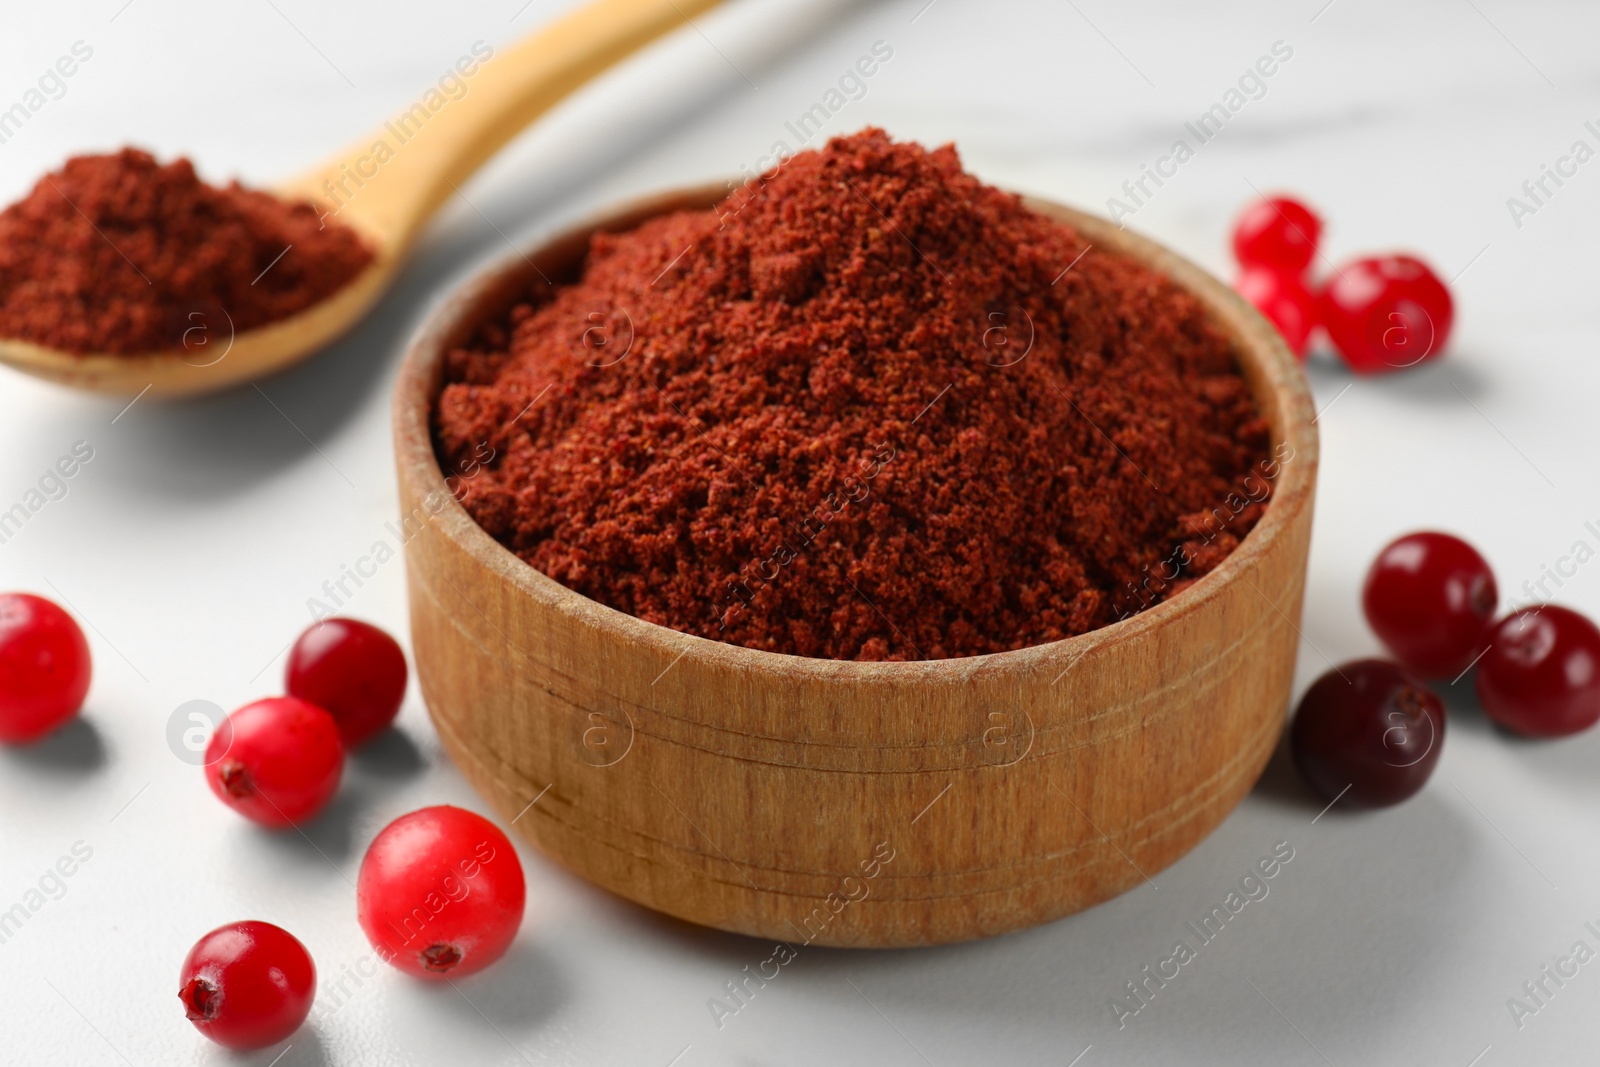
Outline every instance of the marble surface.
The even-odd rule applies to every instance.
[[[1003,939],[920,952],[807,951],[719,1028],[706,1004],[771,945],[671,923],[598,892],[527,852],[531,904],[516,948],[499,968],[449,987],[425,988],[372,963],[354,919],[352,881],[364,845],[387,819],[428,802],[478,803],[445,758],[414,691],[395,735],[353,761],[344,793],[305,837],[259,833],[216,804],[167,740],[173,711],[191,699],[232,707],[278,688],[284,644],[307,622],[306,599],[368,547],[395,511],[386,396],[403,342],[442,294],[481,264],[596,205],[753,166],[875,41],[894,55],[828,123],[828,134],[877,123],[908,139],[957,142],[969,167],[991,181],[1100,210],[1279,42],[1293,54],[1128,222],[1222,273],[1230,217],[1258,188],[1299,190],[1325,211],[1330,258],[1393,246],[1417,250],[1454,281],[1460,317],[1448,359],[1390,380],[1354,380],[1324,355],[1309,364],[1325,445],[1297,688],[1337,661],[1377,651],[1356,604],[1363,569],[1385,540],[1418,525],[1459,529],[1483,547],[1512,597],[1560,564],[1559,601],[1600,613],[1600,564],[1561,564],[1579,540],[1600,548],[1593,405],[1600,379],[1593,338],[1600,161],[1583,165],[1530,214],[1507,205],[1600,121],[1594,5],[1476,0],[1117,5],[1103,0],[735,0],[591,87],[511,146],[437,220],[396,289],[353,335],[310,365],[226,395],[181,405],[99,399],[0,374],[0,507],[21,499],[55,460],[84,440],[95,457],[0,550],[0,588],[34,589],[70,605],[88,625],[98,673],[83,720],[38,748],[0,751],[0,909],[45,889],[43,904],[0,947],[6,1063],[31,1064],[856,1064],[1556,1064],[1593,1062],[1600,961],[1582,967],[1518,1025],[1507,1002],[1600,924],[1600,732],[1557,743],[1512,742],[1488,728],[1465,683],[1449,688],[1452,725],[1437,775],[1418,797],[1392,812],[1323,814],[1280,763],[1213,836],[1154,881],[1087,913]],[[17,100],[79,40],[93,55],[0,149],[0,200],[10,201],[68,154],[132,142],[197,158],[205,174],[270,184],[383,120],[478,39],[501,46],[567,5],[545,0],[472,0],[451,4],[91,0],[75,5],[12,5],[0,43],[0,108]],[[206,928],[244,916],[282,922],[309,944],[324,975],[315,1021],[283,1048],[239,1059],[208,1046],[183,1021],[173,995],[182,954]],[[1294,852],[1276,880],[1136,1015],[1120,1020],[1111,1003],[1280,841]],[[348,610],[403,631],[403,569],[391,562],[361,588]],[[92,855],[59,884],[44,874],[75,847]]]

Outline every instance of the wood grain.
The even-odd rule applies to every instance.
[[[1272,328],[1220,281],[1150,241],[1067,207],[1031,200],[1030,207],[1076,226],[1094,244],[1144,261],[1196,295],[1238,346],[1244,370],[1278,443],[1292,449],[1262,521],[1223,565],[1171,601],[1088,635],[1014,652],[946,661],[869,664],[782,656],[705,640],[640,621],[575,594],[519,560],[477,527],[448,491],[430,441],[428,413],[440,387],[441,354],[514,299],[536,272],[570,278],[593,228],[623,229],[665,208],[711,205],[726,189],[720,186],[659,197],[567,233],[481,277],[434,316],[409,353],[394,397],[401,507],[417,528],[406,549],[417,679],[443,742],[468,778],[529,843],[582,876],[635,902],[699,924],[799,944],[887,947],[945,943],[1002,933],[1068,915],[1143,883],[1191,849],[1227,815],[1258,778],[1279,736],[1293,676],[1318,453],[1311,401],[1298,364]]]

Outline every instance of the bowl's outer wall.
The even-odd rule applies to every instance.
[[[1285,459],[1264,519],[1222,566],[1172,601],[1086,636],[1006,654],[911,664],[861,664],[778,656],[696,638],[642,622],[581,597],[524,564],[476,526],[445,487],[428,430],[444,352],[522,292],[538,270],[569,276],[595,223],[572,231],[480,278],[435,315],[410,352],[396,392],[397,453],[417,677],[442,740],[468,778],[529,843],[588,879],[642,905],[701,924],[790,943],[880,947],[936,944],[992,935],[1065,916],[1129,889],[1181,857],[1220,822],[1256,781],[1278,738],[1293,679],[1318,451],[1310,400],[1298,365],[1270,326],[1214,278],[1155,244],[1068,208],[1032,200],[1029,206],[1076,226],[1094,243],[1144,260],[1199,296],[1231,337]],[[615,230],[672,206],[708,206],[727,191],[721,186],[656,198],[603,220]]]

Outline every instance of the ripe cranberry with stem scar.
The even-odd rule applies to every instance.
[[[1355,260],[1339,268],[1323,290],[1319,318],[1330,339],[1351,368],[1360,373],[1382,373],[1410,367],[1442,354],[1453,326],[1453,302],[1447,287],[1423,261],[1408,255],[1384,255]]]
[[[326,710],[291,696],[256,701],[230,714],[227,729],[219,729],[208,745],[205,757],[206,780],[213,793],[230,807],[259,824],[276,829],[298,824],[315,816],[336,792],[342,773],[344,751],[335,722]]]
[[[1424,683],[1398,665],[1381,659],[1351,661],[1321,676],[1302,697],[1290,733],[1290,751],[1305,781],[1328,802],[1337,798],[1352,807],[1381,807],[1396,804],[1420,790],[1431,775],[1442,748],[1446,714],[1442,702]]]
[[[398,642],[383,630],[358,620],[334,617],[313,625],[301,634],[290,653],[286,670],[286,692],[325,709],[334,717],[346,747],[355,747],[390,725],[399,710],[406,690],[407,664]]]
[[[1265,268],[1246,268],[1235,284],[1235,289],[1262,313],[1278,330],[1297,357],[1304,358],[1310,334],[1316,324],[1317,300],[1298,277]]]
[[[1423,677],[1453,678],[1467,669],[1488,644],[1498,593],[1493,573],[1481,554],[1466,542],[1448,533],[1426,531],[1404,535],[1383,548],[1369,570],[1363,590],[1363,608],[1370,626],[1395,657]]]
[[[79,626],[66,611],[47,599],[24,593],[0,594],[0,741],[19,744],[37,740],[72,718],[80,709],[90,684],[92,672],[90,650]]]
[[[521,924],[525,901],[525,883],[520,861],[506,836],[492,823],[477,814],[449,805],[416,810],[393,821],[378,834],[364,856],[357,882],[358,921],[378,956],[408,974],[434,979],[472,974],[486,967],[506,953]]]
[[[1298,277],[1304,273],[1315,256],[1322,228],[1321,220],[1310,208],[1293,198],[1277,196],[1257,200],[1248,205],[1235,223],[1232,241],[1236,260],[1246,269],[1258,267]]]
[[[1478,665],[1476,687],[1485,712],[1492,720],[1516,732],[1533,737],[1561,736],[1583,731],[1600,719],[1600,630],[1584,614],[1549,604],[1516,610],[1498,623],[1491,633],[1489,647]]]
[[[268,1047],[290,1036],[308,1017],[316,990],[316,966],[302,943],[282,928],[266,922],[246,921],[221,926],[202,937],[188,953],[181,970],[179,996],[188,1019],[208,1039],[235,1050],[250,1050]]]

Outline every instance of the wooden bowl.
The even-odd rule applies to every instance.
[[[396,388],[395,431],[417,677],[445,748],[497,812],[540,851],[593,882],[642,905],[700,924],[789,943],[876,947],[927,945],[995,935],[1068,915],[1141,884],[1194,847],[1251,789],[1279,738],[1295,665],[1318,449],[1310,398],[1298,364],[1272,327],[1220,281],[1153,242],[1067,207],[1031,199],[1030,208],[1073,225],[1093,243],[1148,264],[1197,296],[1237,345],[1244,371],[1285,458],[1264,517],[1226,562],[1183,593],[1141,614],[1080,637],[1001,654],[928,662],[860,663],[783,656],[690,636],[628,616],[574,593],[523,562],[480,529],[448,490],[431,441],[428,416],[441,388],[441,356],[525,292],[536,272],[572,279],[593,230],[622,230],[667,209],[711,206],[727,191],[720,185],[655,198],[566,233],[478,278],[435,313],[411,348]]]

